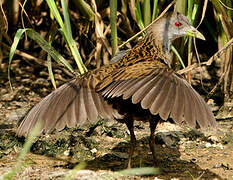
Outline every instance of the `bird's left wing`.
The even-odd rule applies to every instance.
[[[17,130],[16,134],[19,136],[26,136],[30,133],[37,123],[37,122],[41,122],[41,127],[40,132],[49,132],[54,129],[61,130],[65,128],[65,126],[70,127],[80,126],[85,123],[90,122],[92,123],[98,121],[98,116],[109,119],[118,118],[122,118],[115,109],[105,101],[101,94],[92,89],[87,87],[86,84],[87,81],[81,77],[76,78],[64,84],[43,99],[30,110],[26,115],[20,124]]]

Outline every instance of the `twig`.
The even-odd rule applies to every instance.
[[[27,53],[23,52],[19,50],[16,50],[15,53],[16,54],[29,60],[33,60],[40,65],[45,66],[47,66],[46,63],[44,63],[42,59],[37,58]],[[0,44],[4,47],[9,50],[12,48],[10,47],[4,43],[2,42],[0,42]]]
[[[147,30],[150,26],[164,15],[168,10],[176,1],[177,0],[173,0],[165,9],[154,21],[151,22],[153,23],[151,23],[146,27],[132,37],[130,38],[125,42],[118,47],[119,49],[129,42],[135,38],[140,34]]]
[[[196,40],[194,37],[193,44],[194,42],[194,47],[198,62],[199,67],[201,67],[199,54],[196,46]],[[203,80],[201,72],[200,75],[200,79],[202,88],[207,94],[208,92],[203,85]]]
[[[179,74],[183,74],[188,72],[200,66],[198,63],[195,63],[191,65],[186,67],[187,68],[182,69],[176,72]],[[201,64],[202,64],[202,63],[201,62]]]
[[[183,74],[192,70],[203,65],[205,65],[210,66],[215,59],[223,54],[223,53],[229,46],[233,44],[233,37],[231,40],[226,43],[224,47],[215,53],[212,57],[208,59],[208,61],[200,63],[200,65],[197,63],[195,63],[181,70],[177,71],[178,74]]]
[[[225,51],[229,46],[233,44],[233,38],[227,42],[224,46],[223,48],[218,51],[210,58],[209,59],[208,61],[203,64],[206,64],[207,66],[211,65],[215,58],[220,57],[218,56],[222,55],[223,51]]]
[[[27,53],[23,52],[19,50],[16,50],[15,53],[16,54],[30,61],[32,61],[32,60],[38,64],[42,66],[48,67],[47,66],[47,64],[43,59],[37,58]],[[67,75],[70,77],[75,77],[71,74],[73,73],[71,73],[64,68],[57,65],[52,65],[56,68],[59,68],[61,70]],[[4,43],[2,42],[0,42],[1,45],[7,49],[10,50],[10,47]]]
[[[220,78],[218,82],[207,95],[206,98],[209,99],[209,97],[213,95],[213,94],[216,90],[217,88],[222,82],[224,78],[225,73],[223,73]]]
[[[227,9],[228,9],[233,11],[233,8],[230,7],[226,5],[220,0],[218,0],[222,5],[223,6]]]

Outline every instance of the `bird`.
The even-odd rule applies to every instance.
[[[146,31],[146,35],[132,48],[124,52],[118,56],[109,64],[80,75],[61,86],[43,99],[30,110],[21,122],[16,132],[17,136],[28,136],[37,122],[41,122],[41,127],[40,132],[49,133],[55,129],[59,131],[67,127],[79,127],[86,123],[95,123],[99,117],[106,119],[115,119],[120,122],[125,123],[130,133],[130,141],[129,156],[127,165],[128,169],[132,167],[132,157],[135,149],[136,139],[134,132],[134,120],[149,122],[150,126],[150,132],[149,143],[153,158],[153,163],[157,168],[158,164],[156,157],[155,139],[154,135],[156,127],[159,122],[167,121],[170,117],[178,125],[185,123],[192,128],[202,128],[200,129],[216,128],[216,121],[214,115],[204,100],[183,76],[174,71],[171,67],[171,44],[175,39],[186,36],[192,36],[204,40],[204,36],[195,28],[192,25],[186,16],[176,11],[167,12],[167,13],[149,26]]]

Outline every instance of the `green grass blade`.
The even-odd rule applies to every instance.
[[[67,33],[67,34],[69,37],[69,39],[72,39],[72,35],[71,26],[69,15],[67,5],[66,6],[66,1],[65,0],[61,0],[61,2],[63,13],[65,25]]]
[[[117,14],[117,1],[115,0],[110,0],[110,19],[111,31],[111,35],[112,51],[112,56],[114,56],[117,50],[117,28],[116,24]]]
[[[56,19],[60,26],[63,33],[62,33],[69,47],[77,65],[81,74],[82,74],[88,71],[83,63],[82,59],[78,50],[75,42],[73,38],[72,39],[72,34],[71,30],[69,17],[68,12],[65,1],[61,0],[62,4],[62,7],[64,11],[65,9],[64,15],[66,26],[63,22],[59,12],[54,1],[55,0],[46,0],[52,13]]]
[[[66,29],[62,29],[62,30],[64,34],[70,49],[74,58],[79,69],[81,74],[82,74],[88,71],[83,63],[82,59],[76,45],[76,43],[73,38],[72,36],[71,25],[68,10],[65,0],[61,0],[61,1],[63,12],[65,23],[65,25]]]
[[[192,44],[193,40],[192,37],[188,37],[188,65],[191,65],[192,55],[192,46],[193,48]]]
[[[144,26],[148,26],[151,22],[151,13],[150,0],[144,0],[143,5],[143,12]]]
[[[47,57],[47,66],[49,74],[50,79],[52,84],[55,89],[56,89],[56,85],[54,76],[52,68],[52,64],[51,57],[49,54]],[[56,29],[58,28],[53,27],[55,28],[52,28],[50,32],[49,39],[48,43],[51,45],[54,40],[58,30]]]
[[[84,169],[86,165],[86,163],[84,162],[82,162],[80,163],[73,168],[68,175],[67,175],[62,179],[65,180],[69,180],[73,179],[75,175],[76,175],[78,171]]]
[[[73,56],[76,62],[76,63],[78,66],[80,73],[83,74],[88,71],[87,70],[87,69],[83,63],[82,59],[76,45],[76,42],[72,39],[70,43],[68,43],[69,46],[71,50]]]
[[[136,3],[135,1],[135,11],[137,22],[141,30],[144,29],[145,26],[144,26],[142,18],[142,14],[141,10],[140,3],[138,0]]]
[[[95,17],[95,14],[88,3],[83,0],[73,0],[73,2],[78,9],[89,21],[93,21]]]
[[[53,15],[56,19],[58,23],[62,29],[65,29],[65,26],[58,10],[54,0],[46,0],[47,3],[49,7],[51,12],[52,12]]]
[[[192,20],[192,16],[193,4],[194,4],[193,0],[189,0],[188,3],[188,11],[187,15],[190,21]]]
[[[71,65],[52,47],[50,43],[46,42],[45,40],[41,38],[41,36],[32,29],[19,29],[16,33],[15,37],[14,38],[13,44],[12,44],[9,56],[8,74],[8,78],[10,82],[10,66],[12,62],[13,56],[15,52],[20,39],[23,34],[23,33],[27,32],[29,37],[37,42],[43,50],[45,50],[50,56],[54,58],[55,61],[62,64],[73,73],[74,73],[74,71]],[[54,87],[56,88],[55,83],[54,76],[52,75],[52,71],[51,62],[48,61],[48,69],[51,80]],[[11,82],[10,85],[11,87]]]
[[[116,172],[118,173],[125,176],[133,176],[137,175],[138,176],[149,175],[153,175],[160,174],[161,173],[159,169],[160,168],[147,167],[143,167],[145,168],[135,168],[123,170]]]
[[[10,66],[12,62],[13,57],[15,53],[17,47],[20,39],[23,34],[27,29],[18,29],[16,33],[14,38],[13,43],[10,50],[9,57],[8,72],[8,79],[10,83],[10,87],[12,88],[10,80]]]
[[[57,51],[46,41],[36,32],[32,29],[28,29],[27,32],[28,36],[32,39],[37,42],[40,47],[48,53],[53,59],[59,63],[63,64],[66,68],[68,68],[73,74],[74,72],[74,71],[72,67]]]
[[[144,0],[143,5],[143,11],[144,25],[145,26],[149,25],[151,22],[151,9],[150,0]]]
[[[21,171],[22,171],[25,166],[24,161],[27,154],[29,152],[32,145],[39,133],[41,128],[41,124],[42,123],[38,122],[33,129],[27,138],[22,149],[19,154],[15,167],[10,170],[10,171],[6,173],[1,177],[0,175],[0,179],[7,180],[9,180],[13,179],[14,176]]]
[[[177,12],[179,12],[183,14],[187,13],[186,12],[187,7],[186,9],[187,1],[187,0],[177,0],[176,3],[176,8]],[[192,0],[189,0],[190,1]]]
[[[199,4],[194,4],[193,10],[192,13],[191,21],[194,22],[199,8]]]
[[[155,20],[158,15],[158,0],[154,0],[153,8],[152,21]]]
[[[51,57],[49,54],[47,57],[47,65],[50,79],[51,79],[52,84],[55,89],[56,89],[56,85],[54,75],[52,70],[52,66]]]
[[[171,49],[174,53],[175,53],[178,58],[178,59],[180,62],[183,68],[185,68],[184,62],[183,61],[181,57],[178,52],[172,44]]]

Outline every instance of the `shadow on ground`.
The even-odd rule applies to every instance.
[[[156,144],[157,152],[157,156],[160,168],[162,171],[160,175],[156,175],[156,177],[169,180],[172,178],[187,179],[192,179],[192,177],[196,178],[201,177],[201,179],[222,179],[221,177],[207,169],[203,169],[194,162],[195,158],[191,161],[180,160],[180,153],[178,147],[173,148],[165,146],[166,145]],[[106,153],[105,155],[97,157],[92,160],[86,161],[86,169],[95,171],[100,170],[105,170],[118,171],[123,169],[127,167],[127,154],[130,144],[124,142],[120,142],[114,147],[110,153]],[[153,167],[152,154],[151,156],[150,150],[148,146],[149,137],[138,139],[136,143],[141,145],[137,147],[132,161],[133,167]],[[62,167],[71,169],[79,163],[70,163],[68,162]],[[152,174],[151,178],[153,179],[154,177]]]
[[[48,159],[43,161],[43,165],[37,164],[33,164],[33,169],[39,169],[43,166],[44,169],[47,165],[46,162],[48,162],[49,170],[55,170],[58,168],[66,170],[71,169],[80,162],[85,161],[86,163],[86,169],[94,171],[105,170],[116,171],[121,170],[126,168],[130,143],[128,142],[129,136],[122,125],[119,129],[112,127],[111,131],[118,131],[118,135],[111,134],[112,138],[108,136],[109,132],[108,129],[105,134],[101,130],[105,128],[103,126],[99,126],[100,129],[93,133],[90,137],[86,137],[86,131],[81,129],[67,130],[61,132],[57,132],[50,135],[41,136],[33,145],[31,149],[31,152]],[[193,141],[192,148],[184,146],[186,149],[181,150],[180,142],[180,138],[175,138],[174,143],[170,146],[165,145],[160,138],[159,133],[156,134],[157,143],[156,145],[158,162],[162,171],[161,175],[141,177],[139,178],[152,179],[156,177],[163,179],[170,179],[174,178],[183,179],[191,179],[195,178],[206,179],[223,179],[219,175],[213,172],[213,167],[202,168],[199,164],[207,160],[205,158],[196,160],[199,152],[195,149],[201,148],[196,145],[197,141],[205,142],[208,140],[201,134],[194,135],[190,132],[182,132],[185,138],[191,142]],[[15,149],[20,150],[24,142],[22,138],[17,138],[15,135],[15,130],[12,125],[0,124],[0,163],[3,163],[5,155],[9,159],[11,154],[16,155]],[[133,157],[133,167],[153,167],[152,155],[149,148],[149,141],[148,132],[146,134],[136,134],[138,138],[135,153]],[[181,153],[185,153],[191,156],[194,151],[195,157],[187,159],[183,159]],[[207,151],[210,157],[218,153],[217,151]],[[60,161],[60,163],[51,164],[50,160]],[[29,158],[36,162],[36,156],[28,157]],[[147,131],[147,126],[142,129],[140,127],[139,129]],[[175,132],[174,130],[173,134],[180,134],[181,132]],[[6,161],[0,167],[6,166]],[[12,156],[12,158],[16,160],[17,156]],[[96,153],[91,151],[96,148]]]

